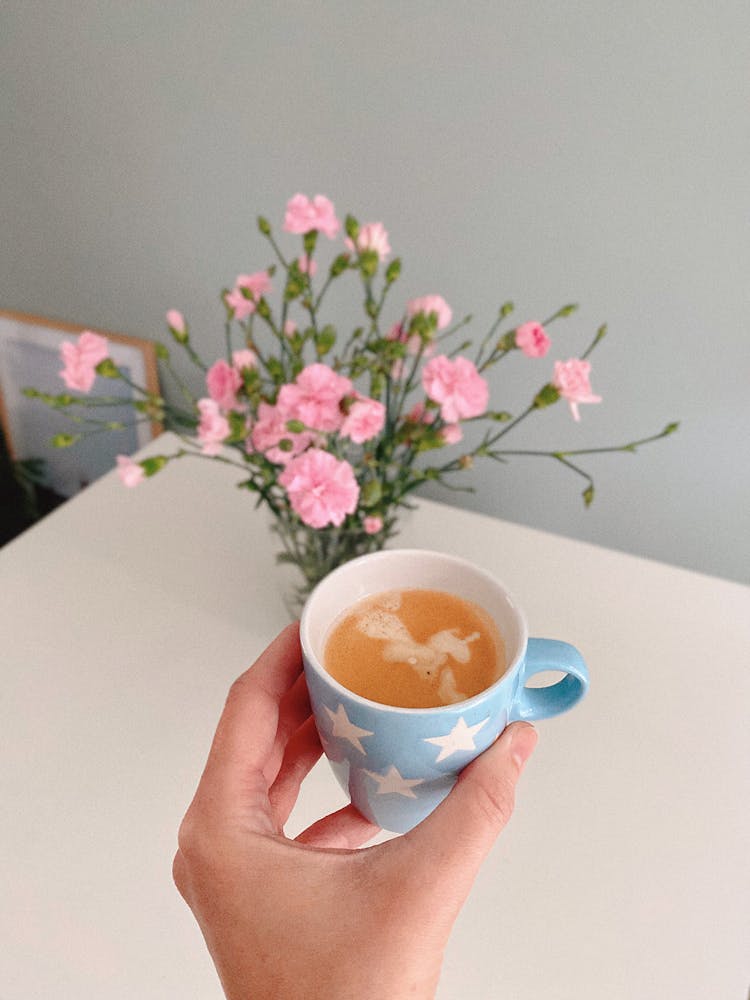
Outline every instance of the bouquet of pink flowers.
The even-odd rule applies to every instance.
[[[118,472],[124,484],[132,488],[176,458],[192,455],[237,465],[244,473],[238,485],[251,491],[271,510],[283,547],[278,559],[298,565],[304,578],[298,598],[341,561],[381,547],[394,534],[399,509],[408,505],[411,492],[429,480],[457,489],[452,479],[482,457],[503,461],[514,455],[535,455],[553,459],[584,479],[583,499],[588,506],[594,496],[593,478],[573,459],[598,452],[629,450],[672,433],[678,425],[670,424],[661,433],[620,446],[576,450],[523,451],[506,449],[503,438],[531,414],[565,399],[576,422],[580,419],[579,406],[601,402],[590,386],[590,355],[607,330],[602,326],[581,356],[555,362],[545,381],[518,415],[491,407],[486,372],[515,351],[537,361],[547,356],[551,343],[547,329],[554,320],[571,315],[577,307],[567,304],[541,323],[531,319],[501,333],[514,306],[504,302],[478,348],[469,356],[470,340],[453,347],[455,335],[471,318],[454,322],[452,309],[440,294],[427,295],[399,304],[383,326],[389,294],[401,272],[401,260],[392,257],[388,234],[380,222],[361,224],[347,215],[343,243],[317,282],[319,237],[336,240],[342,227],[329,198],[296,194],[287,204],[282,230],[301,237],[301,248],[290,256],[282,251],[266,218],[258,218],[259,231],[269,240],[277,261],[262,271],[238,276],[233,287],[221,292],[225,313],[225,342],[222,356],[208,366],[196,352],[184,315],[173,309],[165,315],[171,336],[201,371],[206,390],[197,398],[171,367],[169,348],[157,341],[156,350],[187,405],[178,406],[137,386],[134,420],[158,420],[179,435],[183,444],[175,453],[142,459],[118,456]],[[54,396],[26,390],[63,412],[75,413],[75,407],[102,405],[103,399],[89,396],[95,377],[126,378],[108,356],[106,339],[90,331],[62,347],[64,366],[61,375],[70,392]],[[357,275],[363,292],[364,320],[343,342],[334,326],[321,320],[321,307],[333,284],[352,271]],[[469,447],[442,458],[443,450],[459,444],[470,421],[485,421],[484,435]],[[102,427],[92,418],[90,428],[55,437],[54,444],[65,447]],[[270,305],[275,284],[281,295],[277,309]]]

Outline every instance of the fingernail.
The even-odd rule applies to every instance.
[[[535,728],[526,722],[521,724],[517,724],[512,727],[510,750],[512,758],[521,771],[533,752],[538,740],[538,734]]]

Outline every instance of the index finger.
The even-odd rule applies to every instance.
[[[284,629],[265,650],[252,666],[235,680],[230,689],[210,750],[205,773],[220,774],[231,783],[246,781],[253,772],[261,772],[273,749],[278,723],[280,702],[284,694],[291,688],[302,669],[301,651],[299,640],[299,624],[295,622]]]

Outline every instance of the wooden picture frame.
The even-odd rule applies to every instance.
[[[11,456],[14,460],[41,459],[45,462],[47,486],[63,497],[69,497],[115,466],[117,454],[132,454],[164,430],[158,422],[145,421],[118,431],[106,431],[87,437],[68,448],[56,448],[49,442],[56,433],[76,433],[77,427],[65,414],[50,407],[40,400],[26,397],[22,390],[28,386],[55,395],[69,391],[59,374],[63,366],[59,345],[93,328],[24,313],[0,310],[0,421]],[[109,356],[131,381],[154,394],[160,393],[155,345],[150,340],[94,329],[110,342]],[[123,402],[98,409],[96,416],[106,420],[133,423],[133,409],[128,404],[140,395],[122,379],[107,379],[98,375],[90,394],[121,398]],[[74,412],[83,417],[92,413],[84,407],[77,407]]]

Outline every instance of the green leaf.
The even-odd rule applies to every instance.
[[[37,389],[30,387],[26,387],[22,389],[22,393],[25,397],[30,398],[38,398],[42,395]]]
[[[116,379],[120,377],[120,371],[110,358],[106,358],[95,367],[95,371],[103,377]]]
[[[168,360],[170,356],[169,351],[165,345],[160,342],[154,342],[155,350],[157,357],[161,360]]]
[[[74,435],[65,433],[58,433],[52,437],[51,442],[52,446],[58,448],[66,448],[71,446],[81,439],[82,435],[78,434]]]
[[[512,418],[512,414],[506,411],[494,411],[487,414],[491,420],[499,422],[509,422]]]
[[[169,460],[168,456],[158,455],[143,460],[139,463],[143,469],[146,476],[149,477],[154,475],[157,473],[167,464]]]
[[[559,392],[555,386],[549,383],[539,391],[534,399],[533,404],[534,408],[544,408],[555,403],[559,400],[560,396]]]

